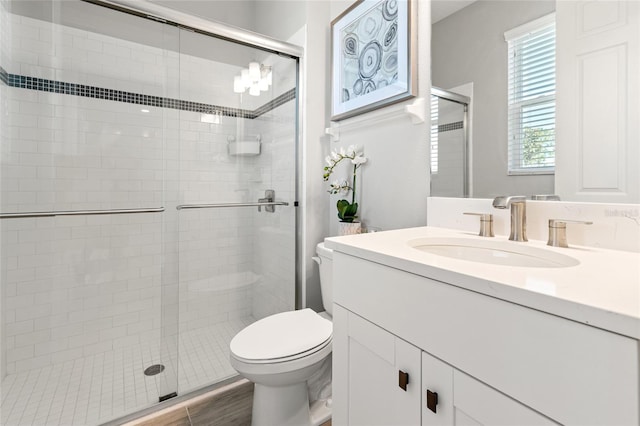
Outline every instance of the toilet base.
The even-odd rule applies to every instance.
[[[266,386],[255,383],[252,413],[252,426],[271,426],[275,425],[284,426],[311,426],[308,395],[306,382],[302,382],[286,386]]]
[[[311,426],[318,426],[322,425],[331,419],[332,411],[331,407],[332,403],[331,399],[327,400],[319,400],[314,402],[310,404],[310,410]]]

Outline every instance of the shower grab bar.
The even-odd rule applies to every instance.
[[[212,208],[242,207],[251,207],[274,206],[287,206],[290,204],[287,202],[252,202],[250,203],[229,203],[207,204],[189,204],[179,205],[175,208],[178,210],[187,209]]]
[[[65,216],[88,215],[128,214],[133,213],[147,213],[164,212],[166,208],[162,207],[157,208],[145,208],[123,209],[99,210],[84,210],[62,211],[33,212],[15,213],[0,213],[0,219],[21,218],[33,218],[44,217]]]

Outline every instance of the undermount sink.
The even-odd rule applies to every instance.
[[[489,264],[517,267],[558,268],[577,266],[580,262],[575,258],[552,251],[540,248],[532,247],[526,243],[483,239],[459,238],[420,238],[409,241],[409,245],[417,250],[436,255],[467,261]]]

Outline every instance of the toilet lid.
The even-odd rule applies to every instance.
[[[332,336],[332,323],[309,308],[296,311],[285,312],[269,316],[250,325],[238,333],[232,340],[230,344],[230,350],[236,356],[248,360],[264,360],[288,357],[308,351],[326,342]]]

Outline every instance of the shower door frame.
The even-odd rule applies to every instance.
[[[273,53],[287,55],[297,60],[303,57],[303,48],[293,44],[285,42],[257,33],[221,23],[207,20],[172,9],[157,5],[146,0],[80,0],[89,3],[109,7],[146,18],[160,21],[226,40],[269,51]]]
[[[299,231],[302,217],[299,200],[302,181],[302,175],[300,166],[303,162],[300,144],[302,137],[302,116],[300,97],[302,93],[301,86],[302,61],[304,51],[302,47],[275,39],[258,33],[217,22],[206,20],[183,12],[157,5],[146,0],[80,0],[84,2],[106,7],[143,18],[154,20],[205,35],[254,48],[278,55],[288,57],[296,61],[296,95],[295,99],[296,119],[294,126],[295,141],[294,148],[295,163],[294,168],[295,177],[294,198],[290,203],[295,210],[294,276],[295,288],[295,309],[300,309],[304,306],[302,282],[304,261],[302,257],[303,237]],[[190,390],[185,394],[174,397],[167,401],[172,404],[237,380],[237,376],[196,389]],[[154,406],[131,414],[114,421],[138,417],[145,412],[151,412],[158,409]]]
[[[300,98],[301,94],[301,65],[303,57],[303,48],[249,31],[219,23],[211,22],[194,16],[156,5],[145,0],[124,0],[120,1],[102,0],[81,0],[81,1],[143,18],[157,21],[179,29],[184,29],[289,58],[295,61],[295,118],[293,125],[294,139],[293,155],[294,159],[294,184],[293,197],[289,202],[294,209],[294,255],[295,263],[293,268],[295,289],[294,302],[296,310],[302,307],[302,274],[304,262],[302,258],[303,237],[300,233],[302,214],[299,204],[302,176],[300,165],[302,164],[302,115]],[[159,213],[165,211],[164,207],[98,210],[73,210],[15,213],[0,213],[0,219],[59,216],[72,216],[126,214],[137,213]],[[167,405],[174,404],[188,397],[203,393],[236,380],[238,376],[209,384],[199,388],[187,390],[185,394],[171,399]],[[153,406],[127,414],[123,418],[113,420],[108,424],[119,424],[125,419],[137,418],[143,413],[157,410],[158,403]]]

